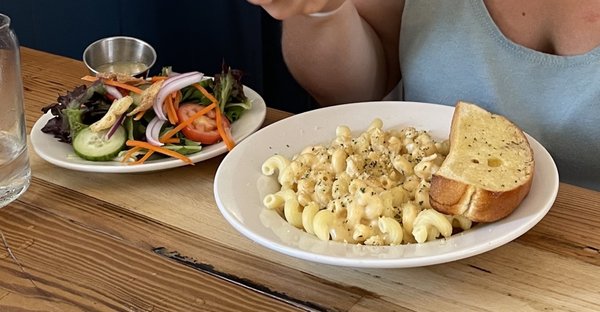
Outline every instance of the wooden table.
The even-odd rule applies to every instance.
[[[30,149],[33,177],[30,189],[19,199],[0,211],[0,311],[408,311],[600,311],[600,193],[561,183],[557,200],[547,216],[534,228],[513,242],[481,255],[450,263],[411,269],[357,269],[331,266],[295,259],[259,246],[235,231],[218,212],[212,192],[213,176],[222,156],[193,166],[157,172],[138,174],[99,174],[78,172],[60,168],[43,161]],[[29,49],[22,48],[22,58],[28,129],[42,114],[39,109],[82,82],[78,78],[87,73],[81,62]],[[290,114],[269,109],[266,123],[284,118]]]

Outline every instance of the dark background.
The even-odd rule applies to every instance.
[[[296,113],[316,108],[314,100],[298,85],[287,70],[281,54],[280,37],[280,22],[273,19],[260,8],[241,0],[104,0],[100,1],[84,0],[0,0],[0,12],[11,17],[12,27],[16,33],[22,46],[33,48],[81,60],[83,51],[87,45],[100,38],[119,35],[137,37],[151,44],[158,53],[157,64],[152,68],[151,73],[157,73],[162,66],[172,66],[175,71],[182,72],[197,70],[211,76],[219,70],[224,60],[232,67],[241,69],[246,73],[242,82],[262,95],[268,106]]]

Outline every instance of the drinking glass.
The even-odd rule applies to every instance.
[[[26,128],[24,115],[23,98],[23,89],[20,70],[20,54],[18,40],[10,25],[11,19],[7,16],[0,13],[0,207],[4,207],[16,199],[26,191],[30,183],[31,171],[28,157]]]

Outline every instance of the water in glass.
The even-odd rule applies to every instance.
[[[0,185],[0,207],[4,206],[20,196],[28,187],[31,174],[30,170],[27,150],[27,146],[22,142],[6,132],[0,132],[0,179],[2,182]]]
[[[27,140],[23,102],[23,89],[20,68],[20,54],[18,41],[13,31],[10,27],[10,18],[0,13],[0,110],[3,114],[0,114],[0,207],[4,207],[17,198],[26,191],[30,183],[31,172],[27,148]]]

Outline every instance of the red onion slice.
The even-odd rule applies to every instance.
[[[158,116],[155,116],[149,123],[146,129],[146,141],[151,144],[155,146],[160,146],[165,145],[159,141],[160,130],[165,122],[165,120],[161,120]]]
[[[112,86],[106,85],[104,85],[106,91],[115,98],[117,99],[121,99],[123,96],[118,90],[118,89]]]
[[[126,114],[121,114],[117,119],[117,121],[113,124],[109,130],[105,135],[105,139],[107,140],[111,138],[112,136],[123,122]]]
[[[169,76],[168,77],[164,82],[163,85],[164,86],[168,85],[174,81],[175,81],[182,78],[191,76],[192,75],[203,74],[197,71],[191,71],[193,72],[189,72],[181,74],[173,74]]]
[[[197,72],[191,72],[175,76],[169,77],[163,84],[155,99],[153,107],[157,117],[165,122],[167,119],[163,109],[163,103],[167,96],[172,93],[190,85],[197,83],[201,81],[203,77],[203,73]]]

